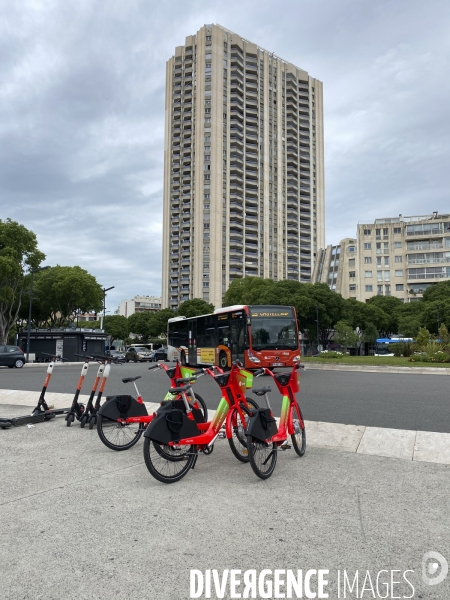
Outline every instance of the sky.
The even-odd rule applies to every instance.
[[[324,84],[326,244],[355,235],[357,223],[384,217],[450,211],[450,4],[447,0],[297,0],[258,1],[150,0],[19,0],[15,2],[0,0],[0,219],[12,218],[36,233],[40,249],[46,254],[45,265],[78,265],[94,275],[103,287],[116,286],[107,294],[107,309],[112,314],[121,300],[138,294],[161,296],[161,281],[165,66],[175,49],[206,23],[218,23],[307,71]]]

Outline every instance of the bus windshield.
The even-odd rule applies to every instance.
[[[298,341],[296,333],[296,323],[294,319],[287,317],[277,317],[273,318],[267,317],[253,317],[251,321],[252,349],[258,351],[266,349],[295,350],[298,348]]]

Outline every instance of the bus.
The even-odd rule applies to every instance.
[[[258,306],[237,305],[217,309],[211,314],[188,318],[179,316],[168,320],[168,360],[179,360],[181,364],[193,366],[216,365],[224,369],[231,367],[232,361],[240,360],[246,369],[276,366],[292,366],[296,357],[300,358],[300,349],[298,329],[295,308],[288,306]]]
[[[377,356],[392,356],[394,355],[392,351],[389,347],[390,344],[410,342],[412,343],[415,340],[412,338],[408,338],[404,337],[404,338],[395,337],[393,338],[378,338],[376,341],[374,355]]]

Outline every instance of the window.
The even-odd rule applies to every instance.
[[[365,271],[365,278],[371,278],[372,276],[372,271]]]
[[[402,256],[395,256],[395,263],[401,263],[402,261]]]
[[[376,232],[376,236],[380,236],[381,235],[381,231],[380,229],[376,229],[375,232]]]
[[[356,276],[356,272],[354,271],[350,271],[349,273],[349,277],[351,278],[355,278]]]
[[[356,285],[352,284],[354,285],[349,285],[349,290],[350,292],[355,291],[356,291]]]
[[[385,256],[384,259],[384,264],[385,266],[389,266],[389,256]]]
[[[398,241],[395,241],[394,244],[394,248],[401,248],[402,246],[402,242]]]
[[[387,242],[382,243],[384,244],[384,253],[388,253],[389,251],[389,243]]]
[[[203,282],[203,288],[209,288],[209,282]]]
[[[364,263],[367,264],[371,264],[372,262],[372,257],[364,257]]]
[[[382,281],[383,279],[383,272],[381,271],[377,271],[377,281]]]
[[[365,287],[365,291],[368,292],[373,292],[373,285],[366,285]]]
[[[377,242],[376,245],[376,252],[377,254],[381,254],[382,253],[381,242]]]
[[[396,234],[401,234],[401,227],[394,227],[393,229],[393,233]]]
[[[403,277],[403,270],[395,270],[395,276],[398,277]]]
[[[381,285],[377,285],[377,294],[379,295],[383,295],[383,286]]]
[[[364,250],[371,250],[372,246],[370,242],[368,243],[364,243]]]
[[[404,291],[404,284],[396,284],[396,291]]]
[[[207,35],[206,37],[206,41],[211,41],[211,35]]]
[[[364,235],[371,235],[371,229],[364,229],[363,231]]]
[[[383,228],[383,235],[386,236],[388,235],[389,231],[389,229],[387,228]]]
[[[355,247],[353,246],[349,246],[349,252],[353,252],[355,251]]]
[[[377,266],[380,266],[381,268],[382,264],[382,257],[377,257]]]
[[[349,259],[348,263],[350,268],[353,267],[355,267],[355,259]]]
[[[390,281],[390,271],[384,271],[384,281]]]

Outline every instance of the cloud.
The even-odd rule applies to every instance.
[[[327,240],[328,244],[355,233],[357,222],[397,214],[421,214],[435,210],[448,212],[449,168],[449,31],[450,11],[447,1],[433,0],[426,5],[416,0],[364,2],[360,0],[305,0],[208,2],[172,0],[163,3],[143,1],[93,3],[88,0],[45,1],[32,0],[17,5],[4,3],[0,20],[0,218],[12,217],[35,232],[49,264],[78,264],[96,276],[101,285],[116,287],[108,294],[108,308],[113,311],[121,299],[138,294],[160,295],[161,279],[162,210],[165,65],[177,45],[207,22],[218,23],[297,65],[324,82]]]

